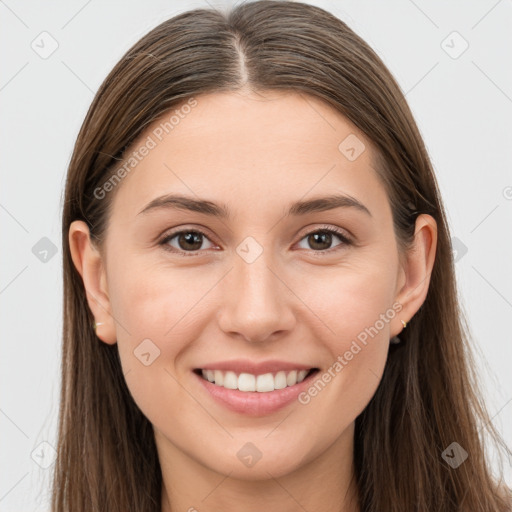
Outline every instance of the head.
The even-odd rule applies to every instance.
[[[462,488],[440,454],[453,440],[478,454],[475,418],[466,405],[477,402],[469,385],[468,360],[457,302],[449,233],[432,166],[411,113],[398,85],[373,50],[340,20],[318,8],[295,2],[257,2],[241,5],[228,14],[203,9],[188,12],[162,23],[127,52],[99,89],[80,132],[68,172],[63,217],[64,277],[64,371],[58,469],[78,478],[87,472],[85,488],[95,489],[93,504],[112,496],[112,506],[137,510],[159,503],[160,482],[159,454],[186,454],[203,467],[249,481],[282,476],[313,461],[335,443],[354,443],[354,475],[364,510],[384,510],[419,499],[423,506],[445,511],[439,489],[448,490],[453,502],[472,489]],[[268,437],[269,415],[243,416],[213,404],[207,412],[201,402],[201,384],[195,371],[213,363],[241,358],[256,360],[278,359],[315,368],[324,384],[302,394],[289,417],[279,411],[269,417],[279,427]],[[236,463],[238,450],[250,441],[264,456],[254,468]],[[80,452],[80,441],[96,447],[81,462],[85,469],[65,465]],[[484,481],[487,475],[484,461],[475,456],[470,471]],[[115,467],[129,468],[121,479],[107,476]],[[445,419],[455,407],[459,423]],[[87,503],[78,489],[74,502]],[[400,455],[414,447],[417,455]],[[54,503],[66,500],[63,490]],[[389,344],[398,335],[402,343]]]

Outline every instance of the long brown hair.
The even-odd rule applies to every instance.
[[[403,511],[439,511],[504,512],[510,504],[509,488],[493,476],[486,453],[483,433],[511,454],[491,422],[478,388],[468,330],[458,303],[450,235],[432,165],[415,122],[399,86],[375,52],[342,21],[322,9],[299,2],[277,1],[246,2],[225,13],[212,9],[196,9],[171,18],[148,33],[126,53],[104,81],[94,99],[77,139],[68,171],[63,208],[62,231],[64,289],[62,375],[58,452],[53,482],[52,511],[160,512],[162,480],[151,424],[134,403],[125,382],[116,346],[103,343],[96,338],[82,280],[72,262],[68,238],[70,223],[79,218],[87,223],[99,247],[105,234],[112,194],[101,200],[94,191],[112,175],[126,151],[153,121],[191,98],[213,91],[235,91],[246,86],[255,91],[278,90],[298,91],[322,99],[363,131],[377,150],[378,170],[389,196],[397,240],[403,251],[411,246],[417,214],[430,213],[438,225],[437,253],[426,300],[401,335],[402,343],[391,346],[385,371],[376,393],[356,421],[354,452],[357,483],[362,512]],[[457,469],[450,466],[441,455],[455,441],[469,456]]]

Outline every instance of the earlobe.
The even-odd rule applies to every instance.
[[[402,305],[402,309],[395,319],[392,328],[392,336],[396,336],[403,329],[402,320],[408,323],[414,322],[413,317],[424,302],[428,292],[432,270],[434,265],[437,243],[437,223],[431,215],[422,214],[417,217],[415,230],[413,247],[406,253],[404,268],[405,281],[399,290],[396,300]]]
[[[92,242],[88,225],[82,221],[73,221],[70,226],[69,233],[69,242],[72,261],[83,280],[87,301],[95,320],[96,328],[96,335],[107,344],[116,344],[115,324],[112,315],[103,261],[99,251]]]

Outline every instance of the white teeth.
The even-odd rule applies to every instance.
[[[227,371],[224,375],[223,384],[222,384],[224,388],[231,389],[237,389],[238,387],[238,381],[237,377],[235,373],[231,371]]]
[[[302,382],[306,376],[308,372],[308,370],[302,370],[298,372],[297,378],[297,382]]]
[[[282,389],[286,387],[287,385],[286,373],[283,371],[278,371],[274,379],[274,389]]]
[[[238,375],[234,371],[207,370],[202,370],[202,377],[218,386],[224,387],[228,389],[236,389],[246,392],[268,392],[276,390],[283,389],[288,386],[292,386],[303,381],[310,370],[294,370],[289,372],[279,371],[276,374],[268,373],[256,376],[248,373],[242,373]]]
[[[290,386],[291,386],[297,382],[297,372],[298,371],[294,370],[290,372],[289,372],[287,376],[287,385]]]
[[[219,370],[214,370],[214,382],[218,384],[219,386],[223,386],[223,380],[224,382],[223,373]]]
[[[260,375],[256,378],[256,388],[251,391],[266,392],[274,391],[275,387],[275,381],[273,376],[270,372],[266,374]],[[241,390],[243,388],[238,388]]]
[[[256,389],[256,376],[246,373],[241,373],[238,378],[238,386],[237,386],[240,391],[250,391],[254,392]]]

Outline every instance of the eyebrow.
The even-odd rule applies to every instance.
[[[218,204],[208,200],[202,199],[196,199],[188,196],[172,194],[162,196],[158,197],[149,202],[139,213],[139,215],[148,213],[155,210],[168,209],[174,209],[191,211],[223,219],[229,219],[232,215],[228,206],[223,204]],[[372,215],[368,208],[352,196],[336,194],[304,201],[299,201],[292,203],[286,215],[298,216],[316,212],[321,212],[339,208],[354,208],[365,213],[371,217]]]

